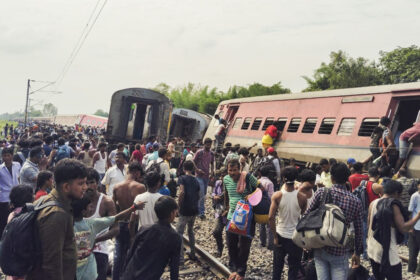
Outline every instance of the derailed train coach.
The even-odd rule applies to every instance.
[[[141,88],[131,88],[116,91],[112,97],[106,133],[107,140],[112,143],[119,142],[138,142],[152,136],[157,138],[158,141],[165,142],[170,138],[177,137],[194,141],[201,139],[206,131],[212,117],[192,110],[180,108],[173,109],[173,105],[169,98],[163,94],[152,90]]]
[[[172,112],[171,123],[170,127],[169,138],[177,137],[190,140],[192,142],[202,139],[212,118],[211,116],[194,111],[189,109],[179,108],[175,108]]]
[[[107,127],[106,136],[107,140],[111,142],[116,142],[120,141],[127,142],[134,142],[149,138],[150,136],[154,136],[160,141],[165,141],[168,137],[168,125],[172,111],[172,102],[164,95],[158,92],[149,89],[139,88],[129,88],[115,92],[112,97]]]
[[[350,157],[362,162],[371,155],[369,147],[371,140],[370,136],[382,116],[388,116],[392,122],[390,126],[395,142],[398,148],[399,135],[404,131],[420,120],[420,82],[411,83],[331,90],[242,98],[223,101],[218,106],[216,113],[228,122],[227,133],[225,141],[246,146],[251,146],[257,142],[261,148],[261,139],[266,128],[276,120],[280,125],[281,137],[274,147],[281,158],[292,158],[305,163],[317,163],[320,159],[333,157],[344,162]],[[407,166],[411,176],[420,177],[420,141],[416,140],[413,144],[413,148]],[[204,137],[214,138],[218,123],[214,117]]]

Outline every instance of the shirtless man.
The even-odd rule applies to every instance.
[[[86,195],[92,200],[87,209],[87,213],[86,217],[91,218],[95,218],[113,216],[117,214],[114,202],[110,197],[98,191],[98,186],[100,177],[98,172],[92,168],[88,168],[87,183],[88,188],[86,191]],[[101,232],[96,238],[95,242],[96,242],[93,252],[94,252],[97,265],[98,279],[101,280],[106,280],[108,261],[108,248],[106,242],[106,240],[110,239],[118,235],[118,227],[114,225],[114,226]]]
[[[133,205],[135,197],[139,194],[146,192],[146,189],[144,185],[140,183],[143,174],[143,170],[140,163],[134,161],[129,164],[128,171],[128,175],[126,180],[116,185],[113,190],[113,199],[117,208],[118,212],[124,211]],[[114,259],[113,280],[119,279],[119,278],[122,273],[122,267],[125,262],[125,258],[130,245],[129,221],[119,221],[119,234],[116,238],[116,243]]]

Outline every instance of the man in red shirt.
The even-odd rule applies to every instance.
[[[141,164],[143,159],[143,155],[140,149],[141,149],[141,145],[140,144],[136,144],[135,147],[135,149],[132,154],[129,162],[132,163],[130,162],[136,161],[140,163]]]
[[[351,189],[352,193],[360,184],[362,180],[369,180],[369,176],[364,174],[362,174],[363,164],[359,162],[355,162],[357,163],[353,164],[353,168],[355,172],[355,173],[350,176],[349,179],[348,179],[351,185],[352,191]]]

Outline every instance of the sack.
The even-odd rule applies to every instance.
[[[253,237],[251,232],[252,220],[253,218],[252,207],[247,201],[243,200],[239,200],[234,211],[232,218],[229,222],[226,227],[226,231],[240,235],[245,236],[252,238]]]
[[[331,204],[326,204],[327,197],[329,194],[329,189],[325,189],[320,206],[301,218],[298,223],[294,232],[292,239],[295,244],[300,247],[306,249],[321,248],[325,246],[338,247],[346,247],[349,239],[349,232],[344,213],[337,205]]]
[[[59,148],[55,157],[55,162],[57,162],[65,158],[70,158],[70,153],[64,144],[63,146],[59,147]]]
[[[0,264],[2,272],[7,275],[22,277],[26,275],[35,268],[41,258],[41,246],[38,233],[36,226],[36,219],[39,212],[43,209],[49,207],[57,206],[61,207],[58,201],[50,201],[43,204],[41,200],[41,204],[36,205],[28,204],[23,208],[21,213],[12,219],[6,226],[1,239],[0,248]]]

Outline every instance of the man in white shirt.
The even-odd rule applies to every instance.
[[[148,172],[145,177],[145,181],[147,188],[147,192],[137,195],[133,203],[141,202],[139,201],[145,202],[145,206],[143,210],[135,212],[137,213],[131,217],[130,222],[130,228],[134,234],[134,228],[133,224],[138,221],[138,229],[142,226],[149,225],[156,223],[158,219],[156,214],[154,208],[156,201],[163,195],[157,192],[161,188],[162,179],[161,175],[156,172]]]
[[[146,168],[146,172],[151,171],[154,169],[152,166],[157,165],[159,166],[160,174],[160,175],[164,177],[164,185],[166,185],[170,180],[169,164],[165,161],[168,154],[168,150],[165,148],[160,148],[158,152],[158,156],[157,160],[150,161],[147,166]]]
[[[126,172],[126,165],[125,167],[126,161],[125,154],[122,152],[117,152],[115,158],[116,165],[113,166],[107,170],[104,177],[101,182],[102,185],[108,186],[107,189],[107,193],[111,198],[113,195],[113,189],[115,185],[125,180]]]

